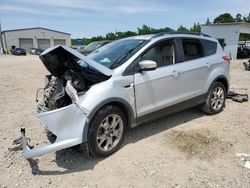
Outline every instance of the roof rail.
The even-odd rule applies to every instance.
[[[161,36],[171,34],[185,34],[196,35],[201,36],[210,37],[212,36],[203,33],[193,32],[182,32],[173,31],[169,32],[160,32],[155,34],[151,39]]]

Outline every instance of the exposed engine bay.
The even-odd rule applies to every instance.
[[[66,71],[64,75],[61,78],[55,77],[51,75],[47,75],[45,78],[45,87],[43,90],[43,96],[41,100],[40,99],[39,101],[37,97],[38,107],[38,112],[43,111],[48,111],[57,109],[72,104],[72,100],[71,95],[69,91],[67,91],[66,86],[68,85],[72,85],[71,89],[75,90],[75,91],[79,96],[84,94],[93,84],[93,82],[87,82],[87,80],[75,75],[75,74],[72,70],[70,71]],[[40,89],[38,92],[42,91]]]
[[[59,46],[44,52],[40,57],[40,58],[45,66],[51,74],[45,77],[45,87],[37,92],[37,96],[38,112],[43,112],[57,109],[71,104],[75,101],[78,96],[82,95],[93,85],[100,82],[107,80],[111,75],[111,71],[105,67],[98,64],[92,60],[67,47],[63,46]],[[38,96],[43,89],[43,95],[38,100]]]

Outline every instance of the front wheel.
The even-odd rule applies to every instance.
[[[219,82],[214,82],[210,87],[208,93],[205,103],[202,108],[203,111],[209,114],[216,114],[222,111],[225,105],[226,94],[226,90],[223,84]]]
[[[105,157],[117,151],[123,140],[127,129],[127,121],[126,117],[124,113],[121,109],[117,107],[112,105],[108,105],[99,110],[96,114],[91,122],[88,137],[88,145],[90,153],[95,156]]]

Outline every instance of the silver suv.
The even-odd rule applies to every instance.
[[[104,157],[114,153],[120,146],[128,129],[161,116],[199,105],[204,112],[214,114],[221,112],[225,105],[225,96],[229,87],[229,60],[217,40],[202,34],[160,33],[152,35],[136,36],[115,41],[85,56],[66,46],[58,46],[48,49],[41,54],[40,59],[51,74],[46,76],[42,97],[38,98],[38,116],[47,132],[52,143],[43,147],[30,149],[25,138],[25,129],[21,129],[23,149],[25,158],[29,158],[70,147],[80,144],[93,155]]]

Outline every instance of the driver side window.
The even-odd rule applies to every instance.
[[[151,60],[156,62],[157,63],[157,67],[162,67],[174,64],[175,62],[175,50],[173,41],[169,40],[167,41],[165,41],[158,43],[145,52],[141,57],[141,60]]]

